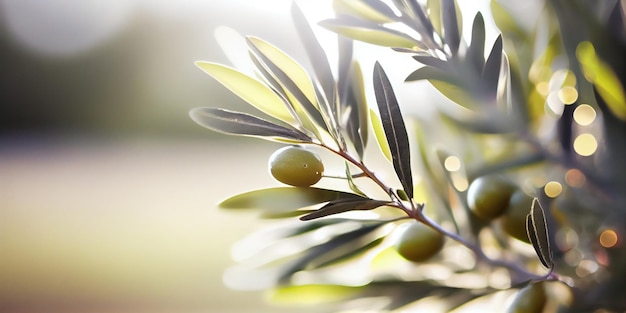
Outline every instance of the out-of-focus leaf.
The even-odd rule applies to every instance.
[[[276,303],[290,305],[313,305],[317,304],[342,301],[356,296],[364,287],[360,286],[359,287],[336,285],[291,285],[289,286],[282,286],[272,289],[269,294],[269,301]]]
[[[514,131],[518,121],[513,121],[506,115],[502,115],[496,112],[490,112],[484,116],[480,116],[473,114],[465,114],[453,115],[446,112],[441,112],[442,118],[447,119],[454,123],[457,126],[471,132],[485,134],[500,134]]]
[[[435,44],[434,34],[435,30],[431,21],[426,15],[425,11],[419,3],[415,0],[399,0],[404,2],[406,7],[409,8],[412,13],[417,19],[419,21],[420,25],[423,29],[418,30],[423,37],[423,40],[428,41],[431,46]]]
[[[479,11],[475,17],[473,22],[472,31],[472,35],[469,47],[468,46],[466,58],[474,67],[477,73],[482,73],[483,66],[485,62],[484,56],[485,36],[485,25],[484,20],[482,15]]]
[[[396,98],[390,82],[380,63],[376,62],[374,68],[373,83],[374,81],[374,89],[383,127],[390,149],[392,158],[392,162],[397,175],[404,189],[409,197],[413,199],[413,185],[410,160],[410,152],[408,136],[401,112]]]
[[[336,108],[332,106],[335,102],[336,93],[335,86],[335,81],[325,52],[317,40],[306,18],[299,7],[294,3],[292,6],[292,17],[304,46],[311,63],[319,84],[322,87],[326,100],[325,106],[331,105],[328,109],[330,109],[329,114],[331,113],[336,117]]]
[[[553,260],[553,256],[550,244],[547,225],[544,211],[536,197],[533,201],[530,212],[526,219],[527,227],[527,234],[541,262],[547,269],[552,269],[554,265]]]
[[[232,28],[224,26],[218,26],[214,32],[214,36],[223,53],[234,67],[238,70],[247,75],[253,77],[255,76],[255,68],[248,56],[247,47],[245,37]]]
[[[376,140],[381,151],[387,160],[392,161],[391,153],[388,142],[387,142],[384,131],[381,119],[376,112],[371,109],[369,114],[372,126]]]
[[[441,0],[427,0],[427,6],[428,10],[429,18],[435,30],[439,35],[443,34],[442,17],[442,7]]]
[[[283,214],[296,211],[299,209],[326,202],[344,199],[361,199],[363,198],[355,194],[332,190],[309,187],[277,187],[252,191],[230,197],[219,204],[219,208],[232,209],[256,209],[273,214]]]
[[[449,46],[451,51],[453,55],[457,54],[460,43],[460,31],[461,33],[460,27],[462,24],[460,21],[460,16],[457,16],[456,4],[454,0],[441,0],[442,20],[443,25],[444,39],[445,43]]]
[[[473,96],[467,92],[467,89],[450,83],[438,80],[428,80],[440,93],[457,104],[461,106],[469,109],[473,109],[479,107],[476,102]]]
[[[499,109],[505,112],[509,112],[513,109],[512,98],[510,67],[507,55],[506,54],[502,54],[500,70],[496,92],[496,104],[498,105]]]
[[[332,258],[352,253],[354,250],[359,248],[363,244],[358,242],[360,240],[365,240],[365,237],[369,235],[387,223],[387,221],[379,221],[376,223],[363,224],[361,227],[334,237],[325,243],[312,247],[306,251],[304,256],[300,258],[288,266],[282,269],[282,273],[278,280],[279,282],[286,283],[294,273],[298,272],[304,269],[313,262],[323,263],[322,259],[332,254]],[[371,242],[373,238],[366,242]]]
[[[361,199],[348,199],[331,201],[322,207],[308,214],[299,218],[304,221],[316,219],[322,217],[341,213],[350,211],[361,210],[371,210],[376,208],[382,206],[389,204],[389,201],[384,201],[371,199],[367,198]]]
[[[238,96],[258,109],[262,112],[277,119],[287,122],[291,124],[296,122],[293,116],[283,100],[273,91],[261,82],[234,69],[223,65],[210,62],[198,61],[195,65],[214,78]]]
[[[421,56],[417,55],[412,57],[414,58],[414,59],[422,64],[436,68],[443,71],[447,71],[450,67],[448,63],[448,62],[445,61],[431,56]]]
[[[191,118],[197,123],[212,130],[228,134],[237,135],[266,137],[270,139],[292,142],[312,142],[311,138],[297,129],[279,125],[273,123],[248,114],[216,108],[197,108],[190,111]]]
[[[579,44],[576,50],[576,55],[581,65],[586,79],[591,82],[608,107],[611,113],[623,121],[626,121],[626,97],[624,88],[621,84],[619,79],[614,71],[596,55],[593,45],[589,42],[584,42]]]
[[[406,81],[429,80],[433,80],[445,82],[456,85],[460,85],[462,81],[460,81],[450,73],[437,68],[432,66],[424,66],[412,72],[405,80]],[[434,64],[434,60],[425,58],[429,61]]]
[[[357,16],[373,22],[383,24],[392,22],[395,20],[396,16],[392,10],[385,4],[381,1],[371,0],[333,0],[333,10],[337,13],[347,14]]]
[[[413,49],[419,49],[423,50],[419,42],[404,33],[392,29],[386,28],[377,24],[363,20],[359,20],[346,17],[339,19],[329,19],[319,22],[320,25],[332,31],[349,38],[377,45],[389,47],[399,47]]]
[[[495,92],[497,88],[498,80],[500,73],[501,62],[502,56],[502,38],[500,34],[496,39],[489,55],[485,63],[482,73],[481,81],[483,86],[491,93],[487,97],[487,99],[495,99]]]

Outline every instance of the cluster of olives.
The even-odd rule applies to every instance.
[[[320,158],[317,154],[298,146],[288,146],[277,150],[270,156],[269,163],[270,174],[277,180],[285,184],[298,187],[305,187],[310,186],[318,182],[322,177],[324,170],[324,166]]]
[[[524,242],[529,242],[526,231],[526,217],[530,210],[533,199],[518,188],[508,179],[505,176],[493,174],[480,177],[474,180],[470,185],[467,192],[467,199],[470,210],[477,216],[482,219],[489,221],[496,219],[502,229],[510,236]]]

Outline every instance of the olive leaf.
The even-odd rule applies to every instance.
[[[423,50],[425,47],[418,41],[402,32],[381,26],[375,23],[347,16],[342,16],[341,18],[324,20],[319,23],[321,26],[346,37],[365,42],[377,45],[389,47],[397,47],[413,49],[418,48]]]
[[[211,76],[235,94],[264,113],[279,120],[293,124],[296,120],[281,97],[276,94],[273,90],[265,85],[261,82],[234,69],[220,64],[209,62],[199,61],[194,64]]]
[[[247,40],[249,47],[253,54],[253,58],[258,58],[257,62],[265,69],[270,76],[278,82],[285,92],[297,116],[302,124],[306,129],[315,133],[317,137],[321,140],[322,138],[320,130],[328,131],[328,122],[321,114],[315,90],[309,77],[304,69],[293,59],[276,47],[265,41],[259,38],[248,36]],[[321,129],[316,126],[322,127]]]
[[[413,198],[413,185],[410,160],[410,151],[408,135],[406,129],[398,103],[389,80],[380,63],[376,62],[374,68],[373,83],[374,81],[374,89],[382,123],[383,128],[390,148],[393,166],[400,181],[409,198]]]
[[[312,139],[304,133],[292,127],[282,126],[248,114],[217,108],[196,108],[190,111],[190,115],[193,120],[200,125],[213,130],[227,134],[251,136],[268,137],[267,139],[272,139],[293,142],[312,142]]]
[[[445,61],[434,57],[429,55],[427,56],[416,55],[412,57],[414,58],[414,59],[422,64],[430,66],[438,69],[443,71],[447,71],[450,69],[450,65]],[[415,80],[417,79],[413,79],[411,80]]]
[[[484,87],[487,92],[487,99],[491,99],[495,100],[496,94],[496,90],[500,73],[502,54],[503,54],[502,47],[502,37],[500,34],[496,39],[494,43],[490,53],[486,61],[482,71],[481,80]]]
[[[527,234],[542,264],[549,269],[553,269],[554,265],[553,260],[553,254],[550,245],[546,220],[544,211],[537,198],[534,198],[532,204],[530,212],[526,219]]]
[[[368,108],[365,94],[363,78],[359,63],[355,61],[350,64],[347,78],[348,84],[342,98],[341,103],[342,110],[345,115],[343,124],[348,136],[354,147],[360,159],[363,159],[365,149],[367,145],[368,135]]]
[[[325,96],[325,104],[333,114],[333,116],[336,116],[336,108],[331,104],[334,104],[336,95],[335,82],[327,56],[324,50],[316,38],[301,9],[294,3],[291,10],[292,17],[299,35],[306,49],[305,50],[310,61],[315,74]]]
[[[346,168],[345,172],[347,181],[350,188],[354,193],[363,197],[366,197],[365,193],[359,188],[355,182],[350,170],[350,165],[346,160],[345,163],[345,168]]]
[[[279,277],[278,281],[283,284],[288,283],[292,275],[300,271],[305,269],[315,262],[319,265],[325,263],[331,258],[336,258],[345,255],[351,254],[357,249],[370,242],[377,239],[371,237],[378,237],[384,234],[375,234],[374,232],[389,221],[372,221],[374,222],[361,224],[358,228],[336,236],[324,243],[311,247],[305,251],[303,256],[293,262],[289,265],[281,269],[282,272]]]
[[[457,11],[456,4],[454,0],[441,0],[441,8],[443,29],[445,41],[454,56],[458,51],[460,43],[460,27],[462,24],[460,20],[460,16],[461,15],[457,16]]]
[[[485,62],[484,58],[485,36],[485,23],[482,15],[479,11],[475,16],[472,27],[472,34],[470,44],[468,47],[466,55],[466,59],[473,66],[476,71],[481,72]]]
[[[272,188],[251,191],[233,196],[219,203],[219,208],[230,209],[256,209],[260,210],[269,217],[286,214],[292,212],[297,212],[306,213],[306,211],[298,211],[298,209],[303,208],[322,203],[344,199],[363,199],[358,195],[346,192],[310,187],[276,187]]]
[[[389,204],[389,201],[376,200],[367,198],[361,199],[345,199],[332,201],[328,203],[319,209],[300,217],[300,220],[306,221],[307,220],[311,220],[326,216],[337,214],[350,211],[361,210],[370,210]]]
[[[390,162],[392,162],[392,157],[390,148],[385,136],[385,134],[380,116],[372,109],[370,109],[370,120],[374,133],[377,142],[380,150],[386,159]]]

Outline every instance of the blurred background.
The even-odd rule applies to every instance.
[[[245,104],[193,65],[196,59],[227,63],[226,55],[217,47],[213,32],[218,25],[227,25],[243,34],[257,35],[283,48],[289,55],[302,55],[289,15],[290,0],[243,1],[157,0],[0,0],[0,312],[286,312],[292,310],[267,306],[261,293],[228,290],[222,281],[222,272],[231,264],[229,246],[261,224],[253,214],[221,212],[214,205],[228,195],[275,184],[267,174],[266,163],[277,144],[217,135],[194,124],[187,115],[191,107],[220,106],[246,110]],[[307,7],[312,17],[330,9],[330,1],[316,1]]]

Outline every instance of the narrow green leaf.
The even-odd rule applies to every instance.
[[[424,39],[429,41],[433,44],[435,42],[434,37],[434,31],[435,33],[434,27],[430,19],[427,17],[425,12],[421,5],[415,0],[400,0],[403,4],[419,22],[419,24],[421,27],[418,31],[424,38]]]
[[[307,74],[301,66],[279,49],[264,41],[255,37],[248,37],[248,44],[255,57],[259,57],[259,62],[268,72],[281,86],[286,93],[299,120],[306,129],[313,132],[321,141],[322,137],[320,131],[317,126],[321,126],[324,131],[328,131],[327,122],[321,114],[319,105],[316,98],[316,93],[310,80]]]
[[[488,92],[487,99],[495,99],[496,95],[496,91],[500,74],[501,61],[502,57],[502,38],[500,34],[496,39],[489,55],[485,63],[482,73],[481,82],[487,92]]]
[[[361,199],[363,198],[355,194],[326,189],[307,187],[277,187],[252,191],[233,196],[219,203],[219,208],[230,209],[258,209],[265,213],[276,214],[282,214],[290,212],[294,212],[301,208],[305,208],[317,204],[344,199]]]
[[[427,0],[428,15],[431,22],[435,31],[440,35],[443,35],[442,16],[441,0]]]
[[[220,64],[201,61],[199,61],[194,64],[211,76],[235,94],[264,113],[277,119],[290,123],[295,123],[295,119],[283,100],[272,90],[261,82],[234,69]]]
[[[300,8],[294,3],[292,6],[292,18],[294,22],[300,38],[306,48],[305,50],[308,56],[315,74],[325,96],[326,103],[324,107],[331,110],[329,112],[329,116],[332,111],[332,116],[336,116],[336,108],[331,104],[335,104],[336,91],[335,82],[327,56],[324,50],[316,38],[306,18]]]
[[[442,20],[444,36],[444,41],[449,47],[453,55],[457,54],[460,43],[460,29],[459,31],[460,24],[458,20],[457,13],[456,4],[454,0],[441,0]]]
[[[552,269],[554,265],[553,260],[553,256],[549,240],[548,229],[544,212],[537,198],[534,198],[531,209],[526,221],[527,225],[527,234],[541,262],[547,269]]]
[[[401,112],[390,82],[380,63],[376,62],[373,75],[374,89],[383,127],[391,152],[393,165],[399,179],[404,189],[409,197],[413,199],[413,185],[410,160],[410,152],[408,136]]]
[[[423,50],[424,48],[418,41],[406,34],[396,30],[390,29],[368,21],[351,18],[345,16],[340,19],[330,19],[322,21],[319,24],[325,28],[344,36],[357,40],[377,45],[388,47],[397,47]]]
[[[440,81],[447,82],[451,84],[458,85],[462,84],[462,82],[452,75],[449,71],[447,72],[441,69],[431,66],[424,66],[412,72],[405,80],[406,81],[429,80],[435,80]],[[430,61],[435,61],[430,59],[426,59]]]
[[[483,66],[485,62],[484,57],[485,35],[485,25],[484,20],[482,15],[479,11],[475,17],[473,22],[472,31],[471,41],[469,46],[467,50],[466,58],[478,73],[482,73]]]
[[[367,198],[362,199],[347,199],[332,201],[322,207],[321,208],[299,218],[305,222],[307,220],[311,220],[326,216],[337,214],[345,212],[359,210],[370,210],[389,204],[389,201],[374,200]]]
[[[200,125],[212,130],[228,134],[237,135],[268,137],[268,139],[273,139],[280,138],[295,142],[311,142],[312,140],[309,136],[294,128],[278,125],[273,123],[248,114],[216,108],[197,108],[190,111],[190,115],[193,120]]]
[[[388,143],[386,139],[381,119],[376,112],[371,109],[369,114],[371,122],[372,127],[374,131],[375,138],[382,153],[388,161],[392,161],[391,151]]]
[[[345,162],[345,166],[346,170],[345,171],[348,184],[350,188],[354,193],[363,197],[366,197],[365,193],[361,190],[360,189],[356,184],[350,170],[350,165],[346,160]]]

